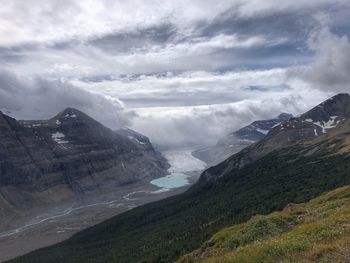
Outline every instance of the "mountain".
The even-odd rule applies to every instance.
[[[263,215],[282,209],[291,203],[307,202],[325,192],[350,184],[350,113],[350,96],[346,94],[339,94],[298,117],[292,118],[275,127],[260,141],[246,148],[219,164],[203,172],[198,182],[185,193],[136,208],[76,234],[69,239],[59,244],[30,253],[11,262],[151,262],[173,262],[183,255],[197,249],[223,228],[243,223],[258,214]],[[271,249],[276,253],[280,252],[277,247]]]
[[[219,163],[223,161],[232,155],[238,152],[244,148],[260,140],[265,137],[268,132],[274,127],[294,116],[287,113],[282,113],[273,119],[255,121],[248,125],[236,131],[229,134],[223,138],[219,140],[217,144],[213,146],[197,150],[192,153],[195,157],[205,162],[209,165],[214,165]]]
[[[115,131],[115,132],[120,135],[126,137],[138,148],[144,150],[153,150],[153,147],[151,143],[150,142],[149,138],[129,128],[125,127]]]
[[[49,120],[31,121],[18,121],[0,112],[0,212],[4,215],[11,210],[20,211],[34,207],[48,205],[105,192],[115,191],[115,187],[140,181],[159,177],[167,173],[168,163],[162,155],[154,150],[148,139],[144,135],[142,140],[136,142],[132,134],[138,134],[129,130],[130,136],[126,135],[124,131],[113,131],[76,109],[68,108]]]
[[[309,202],[300,204],[290,204],[282,211],[273,213],[266,216],[258,215],[255,216],[245,223],[236,225],[223,229],[218,232],[195,251],[180,258],[177,263],[204,262],[258,263],[281,262],[349,262],[350,248],[350,240],[349,236],[350,228],[350,187],[346,186],[332,191],[314,199]]]
[[[260,141],[244,149],[238,154],[231,157],[220,165],[222,168],[226,163],[228,169],[225,171],[228,172],[234,168],[239,168],[264,156],[269,153],[289,146],[305,144],[308,141],[315,139],[314,143],[320,146],[313,151],[322,150],[330,146],[326,143],[333,134],[332,141],[346,140],[348,128],[349,130],[350,104],[350,94],[338,94],[313,108],[309,111],[297,117],[290,118],[274,128]]]

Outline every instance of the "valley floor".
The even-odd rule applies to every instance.
[[[165,198],[183,192],[197,180],[201,171],[205,168],[205,164],[192,156],[190,150],[168,151],[164,153],[168,160],[171,166],[169,175],[150,181],[129,185],[116,189],[115,193],[87,201],[68,204],[45,211],[35,211],[20,218],[11,218],[4,222],[0,223],[0,262],[22,255],[36,249],[54,244],[70,237],[75,233],[109,218],[138,206]]]

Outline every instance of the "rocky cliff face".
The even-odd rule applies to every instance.
[[[113,131],[76,109],[68,108],[49,120],[41,121],[18,121],[0,112],[0,200],[8,206],[18,209],[58,202],[78,196],[82,196],[94,191],[113,191],[115,187],[161,176],[167,173],[168,163],[162,155],[154,150],[147,137],[128,129]]]
[[[280,115],[273,119],[255,121],[247,126],[229,134],[223,138],[219,140],[217,144],[211,147],[206,148],[197,150],[192,153],[197,158],[202,160],[210,165],[214,165],[219,163],[223,161],[232,155],[238,152],[244,148],[260,140],[265,137],[268,132],[274,127],[278,125],[282,122],[292,117],[292,115],[287,113],[281,113]]]

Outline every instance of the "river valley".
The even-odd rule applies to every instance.
[[[88,201],[67,204],[48,211],[36,211],[20,218],[15,217],[2,224],[0,230],[0,262],[22,255],[36,249],[43,247],[65,240],[75,233],[116,215],[144,204],[162,199],[182,192],[189,188],[198,178],[201,172],[207,166],[203,162],[195,158],[191,154],[191,150],[179,150],[175,151],[163,152],[170,164],[169,175],[155,179],[149,182],[144,182],[121,187],[117,189],[114,194],[110,194],[97,199],[92,199]]]

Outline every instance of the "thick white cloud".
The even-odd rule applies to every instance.
[[[287,94],[278,96],[261,98],[257,100],[243,100],[235,103],[182,107],[170,107],[135,109],[137,115],[132,122],[132,128],[148,135],[155,144],[161,148],[201,147],[215,144],[222,136],[240,128],[254,120],[276,117],[279,113],[284,112],[301,113],[305,108],[305,101],[308,106],[308,102],[304,97]]]
[[[86,90],[98,91],[112,97],[119,96],[135,114],[131,120],[130,127],[145,134],[158,146],[163,148],[184,147],[198,147],[213,144],[221,137],[255,120],[275,117],[282,112],[288,112],[298,114],[308,109],[327,98],[326,93],[314,89],[304,82],[297,78],[288,78],[286,69],[273,69],[269,70],[228,72],[219,74],[211,72],[189,72],[176,75],[169,73],[163,76],[140,76],[136,78],[125,78],[97,83],[74,82]]]
[[[308,42],[309,48],[315,52],[315,58],[313,62],[305,67],[296,70],[292,70],[290,74],[294,77],[300,77],[316,88],[327,91],[331,93],[340,92],[350,92],[350,43],[348,37],[345,35],[341,36],[331,33],[328,27],[323,27],[311,36]]]
[[[52,81],[40,78],[41,77],[27,78],[21,77],[9,72],[0,71],[0,110],[13,117],[21,119],[47,119],[52,117],[61,111],[68,107],[74,107],[79,109],[110,127],[115,128],[128,124],[123,104],[117,99],[86,91],[67,83],[60,81]]]

